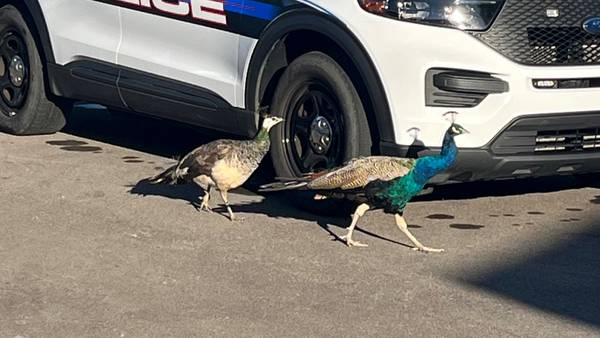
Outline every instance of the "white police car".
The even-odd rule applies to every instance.
[[[367,0],[2,0],[0,11],[0,129],[16,134],[50,133],[61,129],[65,122],[62,112],[72,100],[94,101],[112,108],[145,113],[249,137],[257,131],[259,108],[268,106],[271,113],[285,117],[286,122],[273,133],[272,155],[278,176],[291,176],[340,163],[352,157],[367,154],[416,156],[438,151],[447,122],[441,116],[450,109],[460,112],[459,121],[472,132],[458,141],[461,152],[456,165],[436,182],[477,180],[600,171],[600,9],[599,0],[423,0],[415,1]]]

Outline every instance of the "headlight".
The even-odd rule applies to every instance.
[[[469,30],[485,30],[489,27],[499,12],[506,0],[429,0],[411,1],[389,0],[358,0],[362,8],[371,13],[400,20],[426,24],[446,26]]]

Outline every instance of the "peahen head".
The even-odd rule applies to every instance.
[[[255,140],[262,142],[269,142],[269,131],[276,125],[283,121],[283,118],[274,116],[265,117],[262,123],[262,127],[258,134],[256,135]]]
[[[470,132],[460,125],[455,123],[452,123],[447,132],[450,136],[456,136],[468,133]]]
[[[269,116],[271,117],[266,117],[263,121],[262,125],[262,129],[268,132],[273,127],[279,123],[283,121],[283,118],[275,116]]]

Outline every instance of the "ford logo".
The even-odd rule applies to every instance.
[[[598,35],[600,34],[600,17],[594,17],[596,18],[591,18],[584,21],[583,25],[583,29],[587,32],[591,34]]]

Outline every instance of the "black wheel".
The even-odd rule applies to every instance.
[[[5,132],[20,135],[52,133],[61,129],[65,124],[65,118],[60,108],[54,103],[50,101],[46,93],[44,77],[44,68],[34,39],[30,30],[20,12],[11,5],[6,5],[0,8],[0,129]]]
[[[310,52],[294,60],[284,72],[276,89],[270,111],[272,115],[283,117],[286,120],[271,131],[272,147],[271,154],[276,174],[281,177],[299,177],[303,174],[336,167],[341,165],[348,160],[361,155],[369,155],[371,150],[371,138],[365,112],[359,96],[350,79],[341,66],[330,57],[320,52]],[[318,212],[336,210],[334,213],[347,212],[347,208],[339,207],[348,204],[337,201],[312,201],[309,195],[299,197],[295,192],[294,201],[301,201],[300,207]]]

